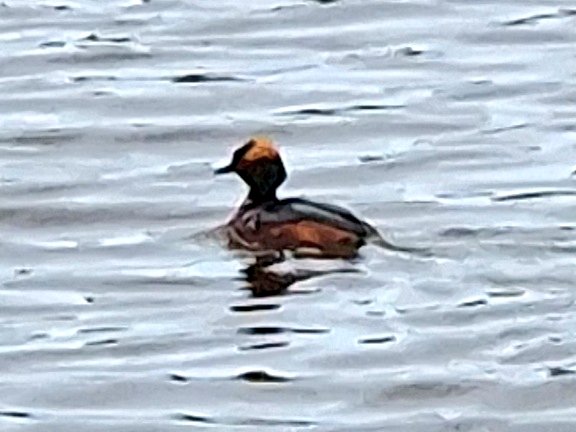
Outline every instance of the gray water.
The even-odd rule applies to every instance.
[[[471,1],[287,0],[237,1],[3,0],[0,11],[0,431],[166,432],[186,430],[476,432],[573,432],[576,428],[576,308],[574,301],[576,202],[573,173],[576,162],[576,9],[573,1]],[[267,134],[279,143],[291,176],[280,193],[343,205],[374,224],[391,242],[430,249],[432,256],[396,253],[368,245],[355,262],[290,260],[264,272],[251,270],[251,257],[227,251],[209,232],[227,219],[247,191],[236,177],[213,178],[211,169],[253,134]]]

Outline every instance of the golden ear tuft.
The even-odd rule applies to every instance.
[[[252,146],[244,156],[243,160],[247,162],[251,162],[255,161],[259,159],[268,159],[273,160],[279,158],[279,154],[277,149],[270,138],[263,136],[257,136],[251,138]]]

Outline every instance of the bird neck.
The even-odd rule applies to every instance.
[[[266,202],[277,201],[276,189],[272,189],[268,190],[264,193],[256,188],[251,188],[245,202],[255,205],[261,204]]]

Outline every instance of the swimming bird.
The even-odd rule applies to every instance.
[[[349,211],[336,205],[320,203],[301,198],[278,199],[277,190],[287,177],[286,170],[277,148],[268,137],[254,137],[234,152],[231,162],[226,166],[216,170],[214,174],[236,173],[249,187],[249,194],[234,215],[224,227],[230,248],[247,250],[261,254],[281,254],[285,251],[292,251],[297,257],[340,258],[352,258],[356,256],[359,248],[371,240],[383,246],[396,250],[403,250],[384,241],[375,228],[358,218]]]

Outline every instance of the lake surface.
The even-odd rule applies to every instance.
[[[576,428],[576,311],[574,290],[576,230],[576,8],[574,1],[465,1],[291,0],[235,1],[4,0],[0,5],[0,424],[2,432],[166,432],[190,430],[246,431],[573,432]],[[343,205],[374,224],[390,242],[429,249],[432,256],[396,253],[368,245],[355,262],[290,260],[265,271],[250,266],[251,258],[227,251],[209,231],[225,221],[247,192],[236,177],[213,178],[212,169],[253,134],[268,134],[280,144],[291,177],[279,193]]]

